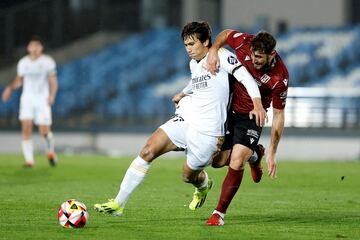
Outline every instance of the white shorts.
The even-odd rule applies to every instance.
[[[52,122],[51,112],[51,108],[48,103],[46,99],[24,98],[20,99],[19,120],[33,120],[36,125],[45,125],[50,126]]]
[[[179,115],[177,115],[159,127],[163,129],[170,139],[176,146],[180,148],[184,148],[186,153],[187,161],[188,166],[193,170],[200,170],[211,164],[213,159],[220,151],[221,146],[224,141],[224,137],[211,136],[203,134],[190,127]]]

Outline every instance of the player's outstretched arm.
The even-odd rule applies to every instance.
[[[192,87],[191,80],[190,80],[186,87],[180,92],[175,95],[172,99],[172,100],[175,104],[175,106],[176,108],[178,104],[181,99],[187,95],[191,94],[192,92]]]
[[[249,118],[252,119],[255,115],[255,118],[257,126],[263,127],[267,121],[267,115],[266,111],[263,107],[262,103],[261,98],[257,97],[256,98],[252,98],[252,100],[254,108],[249,113]]]
[[[281,138],[284,127],[285,116],[284,115],[284,109],[279,109],[273,108],[273,120],[271,132],[271,140],[267,155],[267,159],[266,160],[268,171],[268,175],[272,178],[276,178],[277,176],[277,169],[276,154],[277,148]]]
[[[265,126],[264,125],[267,120],[267,115],[265,110],[262,105],[260,92],[258,86],[256,82],[252,76],[246,69],[244,66],[240,66],[242,67],[237,68],[233,74],[236,79],[243,84],[252,100],[254,106],[253,110],[249,112],[249,116],[251,120],[254,116],[255,118],[256,124],[261,127]]]
[[[175,95],[172,99],[172,100],[175,104],[176,108],[178,104],[181,99],[187,95],[183,92],[181,92],[176,94]]]
[[[2,94],[2,100],[3,102],[7,102],[11,96],[12,92],[18,88],[22,85],[23,77],[19,76],[16,76],[15,80],[12,81],[4,90]]]
[[[212,46],[209,50],[208,56],[207,58],[206,67],[209,72],[214,75],[219,71],[220,64],[220,60],[218,54],[218,50],[223,46],[226,44],[227,39],[228,35],[234,30],[225,30],[220,33],[217,36]]]

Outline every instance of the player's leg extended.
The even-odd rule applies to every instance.
[[[100,212],[103,212],[118,216],[122,215],[125,206],[127,202],[131,195],[135,190],[143,181],[148,172],[150,167],[150,163],[159,156],[165,153],[176,149],[176,146],[172,142],[162,128],[158,128],[152,135],[142,149],[139,155],[133,161],[130,166],[127,170],[123,179],[120,186],[120,189],[115,199],[113,199],[106,203],[100,204],[95,204],[94,209]]]
[[[229,122],[227,132],[225,135],[224,143],[221,146],[221,150],[218,155],[217,153],[214,157],[212,161],[212,167],[215,168],[220,168],[225,166],[229,166],[230,162],[230,158],[233,145],[233,127]]]
[[[46,142],[46,151],[49,162],[51,166],[55,166],[57,162],[57,159],[55,154],[54,143],[54,138],[53,134],[50,129],[50,127],[49,125],[45,125],[41,124],[43,125],[39,125],[39,131],[40,133],[44,138]]]
[[[203,170],[194,170],[190,168],[186,162],[185,161],[183,168],[183,180],[184,182],[193,184],[195,187],[195,191],[193,195],[193,198],[189,205],[189,209],[191,210],[195,210],[203,205],[206,199],[207,195],[207,194],[212,187],[213,183],[212,179],[209,179],[208,174]]]
[[[183,167],[183,179],[185,182],[192,183],[195,187],[195,191],[193,195],[193,198],[189,205],[189,210],[194,210],[201,207],[204,203],[206,199],[207,195],[209,191],[212,187],[213,181],[209,178],[207,174],[203,169],[211,163],[215,156],[219,154],[221,146],[224,140],[224,137],[217,137],[204,135],[190,128],[187,139],[188,143],[187,159]]]
[[[33,125],[32,120],[28,119],[23,119],[25,120],[21,120],[22,138],[22,148],[23,154],[25,161],[25,166],[28,167],[32,167],[34,163],[33,143],[32,140],[32,129]]]
[[[249,148],[243,145],[239,144],[235,144],[232,151],[231,155],[231,159],[227,174],[223,182],[222,187],[221,194],[219,199],[218,204],[212,216],[208,219],[207,224],[210,225],[224,225],[224,217],[227,209],[240,186],[243,177],[244,169],[246,162],[252,154],[253,151]]]
[[[39,125],[39,133],[44,137],[46,144],[46,150],[48,159],[51,166],[55,166],[57,161],[54,149],[54,138],[52,133],[50,127],[52,123],[52,115],[51,108],[46,98],[42,98],[34,101],[35,102],[34,109],[34,122],[38,127]]]

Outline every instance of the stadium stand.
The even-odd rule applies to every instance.
[[[105,116],[114,117],[127,117],[137,115],[158,114],[163,111],[157,111],[144,106],[159,106],[155,103],[158,99],[149,96],[152,90],[152,86],[165,81],[174,73],[182,71],[186,68],[186,56],[183,52],[177,29],[167,29],[165,30],[155,30],[133,35],[126,40],[94,53],[84,58],[76,60],[63,65],[59,68],[59,93],[57,101],[62,103],[61,107],[55,107],[55,113],[65,117],[69,113],[89,111]],[[74,94],[75,89],[79,90]]]
[[[131,35],[127,39],[92,53],[82,58],[60,65],[58,69],[59,85],[59,90],[54,110],[55,117],[64,118],[77,116],[82,117],[96,114],[96,118],[125,118],[129,119],[146,118],[166,118],[173,113],[174,107],[169,98],[187,84],[187,80],[189,76],[188,65],[189,59],[184,51],[178,28],[164,28]],[[278,37],[278,50],[288,66],[291,78],[290,87],[346,87],[351,88],[360,86],[360,26],[350,28],[304,29],[293,30]],[[0,104],[0,115],[6,117],[17,113],[18,101],[14,97],[8,105]]]

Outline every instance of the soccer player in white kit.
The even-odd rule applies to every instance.
[[[203,169],[211,163],[214,156],[219,153],[222,144],[224,140],[225,124],[227,117],[227,109],[230,99],[229,75],[233,75],[246,86],[255,106],[252,112],[257,118],[264,120],[266,113],[262,106],[258,86],[246,69],[241,65],[233,54],[224,49],[219,50],[220,60],[220,71],[216,76],[209,73],[205,68],[207,54],[211,43],[211,28],[206,22],[191,22],[184,27],[181,35],[188,55],[193,59],[190,61],[191,79],[187,87],[172,99],[181,109],[183,104],[180,100],[187,95],[190,96],[183,99],[186,106],[186,111],[181,111],[177,111],[175,116],[157,129],[148,140],[138,156],[133,161],[126,173],[120,186],[120,190],[116,198],[102,204],[94,204],[94,210],[117,216],[122,215],[124,207],[132,193],[144,179],[149,169],[151,162],[159,156],[167,152],[179,149],[185,149],[186,161],[183,166],[183,182],[194,184],[195,192],[189,206],[190,210],[194,210],[202,206],[212,185],[212,181]]]
[[[19,60],[17,67],[17,76],[5,89],[2,94],[2,101],[7,102],[14,90],[22,86],[23,86],[20,102],[19,115],[19,120],[21,121],[22,135],[22,149],[25,160],[25,167],[32,167],[34,163],[32,135],[33,122],[38,125],[40,134],[44,137],[46,141],[47,155],[50,165],[55,167],[56,163],[56,156],[54,150],[54,138],[50,128],[52,122],[51,111],[51,107],[54,102],[58,86],[57,87],[56,66],[55,62],[50,56],[43,54],[43,45],[39,37],[35,36],[29,41],[27,48],[28,54]]]

